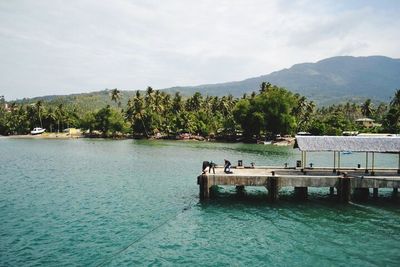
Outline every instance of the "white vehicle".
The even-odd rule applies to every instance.
[[[41,128],[37,127],[39,128],[34,128],[31,132],[32,135],[36,135],[41,134],[45,132],[45,129]]]

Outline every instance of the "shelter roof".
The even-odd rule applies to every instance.
[[[359,118],[361,119],[357,119],[356,122],[372,122],[375,120],[368,118]]]
[[[341,151],[364,152],[400,152],[400,136],[296,136],[297,146],[302,151]]]

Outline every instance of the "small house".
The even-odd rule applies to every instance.
[[[358,124],[361,126],[365,127],[366,128],[371,128],[375,126],[374,121],[373,119],[367,118],[359,118],[361,119],[357,119],[356,122]]]

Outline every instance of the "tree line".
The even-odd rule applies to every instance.
[[[363,104],[347,103],[318,108],[314,102],[309,100],[305,97],[269,83],[263,81],[258,91],[249,95],[245,94],[240,98],[236,98],[231,95],[221,97],[204,95],[198,92],[189,97],[183,97],[179,92],[171,94],[148,87],[146,91],[137,91],[135,95],[129,99],[126,105],[121,104],[122,93],[117,89],[110,90],[110,99],[116,103],[115,107],[107,105],[100,109],[82,113],[76,108],[60,104],[53,106],[41,101],[29,104],[8,103],[6,110],[4,97],[0,97],[0,135],[27,134],[35,127],[45,128],[49,132],[59,132],[66,128],[72,127],[83,129],[87,135],[107,137],[128,136],[148,138],[156,136],[164,138],[173,138],[181,133],[188,133],[201,136],[225,140],[235,140],[252,141],[272,138],[276,135],[292,135],[298,132],[309,132],[315,135],[341,135],[343,131],[379,132],[398,133],[400,129],[400,89],[396,91],[390,103],[381,103],[376,106],[368,99]],[[377,123],[375,127],[365,129],[362,125],[355,123],[357,118],[368,117],[374,119]]]

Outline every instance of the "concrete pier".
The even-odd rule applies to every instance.
[[[332,168],[311,168],[279,167],[267,166],[261,167],[241,166],[237,169],[234,165],[232,168],[233,173],[229,174],[224,173],[223,167],[215,167],[215,174],[207,172],[198,176],[198,182],[201,201],[210,198],[210,188],[213,186],[235,186],[239,194],[244,194],[246,186],[262,186],[267,188],[268,194],[268,199],[272,202],[279,200],[279,190],[283,187],[293,187],[296,200],[307,200],[308,191],[308,187],[320,187],[329,188],[329,193],[333,196],[336,187],[338,202],[346,203],[352,200],[367,200],[369,196],[369,188],[373,188],[373,197],[378,198],[378,188],[389,188],[393,189],[393,195],[396,196],[400,185],[400,176],[397,172],[397,169],[374,169],[374,175],[366,174],[363,169],[341,167],[340,174],[332,173]]]

